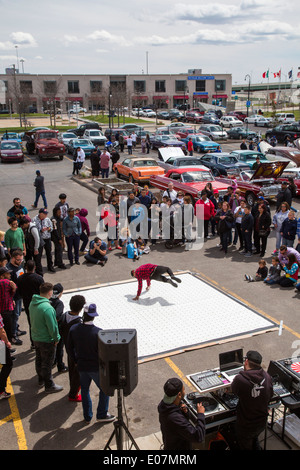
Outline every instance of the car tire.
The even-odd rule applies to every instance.
[[[129,182],[133,184],[135,183],[135,180],[131,174],[130,174],[128,178]]]
[[[59,160],[62,161],[64,157],[62,154],[60,157],[59,155]]]

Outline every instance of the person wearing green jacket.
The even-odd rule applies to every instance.
[[[55,356],[56,346],[60,339],[55,310],[52,306],[50,302],[53,292],[53,284],[46,282],[40,285],[40,295],[34,294],[29,306],[29,310],[31,329],[31,334],[36,353],[35,365],[40,387],[44,385],[46,393],[52,393],[61,391],[64,387],[55,384],[52,375],[52,367]]]

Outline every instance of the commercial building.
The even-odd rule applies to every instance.
[[[27,111],[43,112],[54,104],[64,112],[73,107],[75,103],[79,106],[91,111],[112,108],[126,108],[130,109],[135,107],[150,106],[156,109],[171,108],[179,105],[188,104],[192,107],[196,107],[199,102],[211,104],[221,104],[226,107],[227,100],[231,100],[232,80],[231,74],[203,74],[201,69],[190,70],[186,73],[150,75],[145,74],[129,75],[111,75],[107,74],[91,75],[39,75],[19,73],[16,69],[8,69],[6,74],[0,74],[1,100],[0,109],[7,109],[14,112]]]

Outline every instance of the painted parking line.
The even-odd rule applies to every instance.
[[[19,450],[28,450],[25,434],[18,408],[10,378],[8,378],[7,383],[6,391],[12,395],[8,400],[11,412],[11,414],[0,420],[0,426],[4,425],[8,422],[13,421],[14,426],[17,437],[17,441]]]

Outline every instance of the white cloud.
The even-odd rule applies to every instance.
[[[27,47],[35,47],[38,45],[37,44],[33,36],[29,33],[27,33],[19,31],[20,32],[14,32],[10,34],[10,36],[14,45],[21,45]]]

